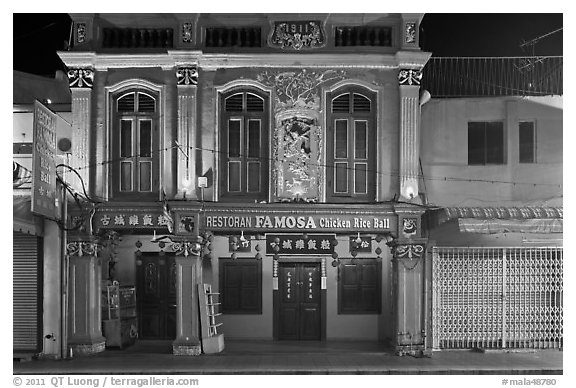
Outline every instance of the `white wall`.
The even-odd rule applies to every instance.
[[[520,204],[529,205],[562,205],[562,153],[562,113],[562,97],[500,97],[495,98],[455,99],[432,100],[422,108],[421,145],[421,154],[427,195],[430,203],[448,206],[512,206]],[[505,165],[468,166],[468,121],[493,121],[500,120],[504,121],[506,160]],[[518,121],[534,120],[536,124],[536,164],[519,164],[518,159]],[[544,183],[548,185],[503,184],[492,181],[527,183]]]

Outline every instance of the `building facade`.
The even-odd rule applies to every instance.
[[[115,333],[132,340],[171,339],[175,355],[194,355],[210,351],[202,319],[206,313],[198,303],[209,284],[221,303],[210,325],[229,339],[289,340],[362,340],[389,343],[398,354],[428,355],[433,348],[511,347],[501,313],[489,313],[489,322],[458,323],[471,314],[483,315],[478,306],[505,312],[536,306],[541,310],[529,317],[515,317],[515,340],[547,337],[545,347],[561,347],[562,289],[561,202],[537,202],[561,192],[561,112],[557,98],[476,97],[429,95],[420,86],[431,54],[419,50],[420,14],[141,14],[73,14],[71,49],[58,53],[67,68],[71,95],[71,156],[67,163],[76,172],[66,180],[73,189],[86,194],[82,209],[68,205],[73,231],[66,236],[65,329],[58,345],[43,352],[56,357],[98,353],[110,345],[109,321],[115,308],[130,310],[130,319],[120,319]],[[514,309],[503,309],[495,273],[479,271],[492,260],[505,269],[510,257],[550,270],[543,286],[556,282],[554,288],[530,293],[532,299],[519,299],[524,290],[516,289]],[[136,297],[111,301],[110,292],[116,285],[135,290]],[[520,269],[517,283],[541,284],[523,273]],[[527,191],[522,184],[531,182],[542,191]],[[499,145],[488,153],[486,142]],[[474,246],[484,250],[475,256]]]
[[[40,101],[54,113],[56,141],[59,146],[54,156],[55,164],[67,162],[68,142],[71,136],[70,125],[70,94],[67,76],[62,72],[57,73],[55,79],[14,71],[13,76],[13,263],[13,349],[15,356],[28,357],[32,354],[42,353],[57,354],[61,351],[56,342],[60,340],[61,328],[59,321],[62,316],[62,293],[61,284],[63,251],[60,243],[63,233],[57,223],[32,213],[33,163],[34,133],[35,101]]]
[[[70,289],[71,319],[78,331],[68,338],[77,353],[103,350],[104,340],[99,330],[99,287],[84,289],[85,284],[112,281],[136,286],[139,338],[174,339],[174,353],[195,354],[200,351],[197,324],[181,318],[198,316],[194,302],[197,283],[209,283],[221,296],[223,329],[227,338],[328,340],[339,339],[389,341],[399,346],[417,345],[424,349],[425,319],[398,330],[405,304],[423,317],[424,302],[417,290],[423,287],[424,268],[399,276],[405,269],[392,262],[423,260],[426,244],[420,233],[421,206],[401,202],[418,196],[417,167],[418,154],[419,86],[421,71],[430,54],[418,49],[418,27],[422,14],[333,15],[250,15],[200,14],[146,15],[136,20],[128,15],[73,15],[74,48],[58,54],[69,69],[73,122],[73,166],[79,173],[95,202],[87,233],[70,242],[70,276],[85,276],[78,289]],[[415,285],[417,295],[398,293],[398,278]],[[93,309],[89,320],[78,326],[78,315],[87,316],[83,309]],[[96,255],[102,241],[114,242],[114,254],[105,245]],[[388,245],[393,241],[399,246],[392,254]],[[89,256],[81,249],[86,246],[95,255]],[[194,249],[201,235],[199,256]]]

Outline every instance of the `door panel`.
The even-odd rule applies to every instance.
[[[321,336],[321,322],[320,267],[320,263],[281,263],[279,270],[279,289],[280,293],[279,304],[279,329],[278,333],[279,339],[306,340],[319,340]]]
[[[173,256],[141,255],[137,263],[137,287],[138,315],[140,331],[140,338],[147,339],[174,339],[176,335],[176,281],[175,262]]]

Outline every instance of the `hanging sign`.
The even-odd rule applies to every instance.
[[[334,241],[337,235],[333,234],[266,234],[266,255],[272,255],[276,254],[285,255],[307,255],[330,254],[334,253]]]
[[[57,115],[41,103],[36,100],[34,104],[33,133],[33,157],[32,180],[31,205],[31,211],[36,214],[51,218],[56,218],[56,166],[54,158],[56,154],[56,137]]]
[[[94,230],[105,229],[147,229],[156,228],[166,229],[168,221],[164,213],[159,210],[143,209],[119,209],[117,210],[113,210],[97,211],[92,219]],[[182,228],[187,227],[183,223]]]

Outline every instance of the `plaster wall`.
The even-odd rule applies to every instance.
[[[421,152],[427,196],[430,203],[448,206],[488,206],[504,202],[508,207],[517,204],[540,204],[545,202],[549,205],[561,204],[562,186],[562,97],[523,98],[509,97],[501,98],[432,100],[422,108],[422,132]],[[505,163],[501,165],[469,166],[468,161],[468,121],[504,121],[505,155]],[[518,121],[536,121],[536,163],[519,163]]]

